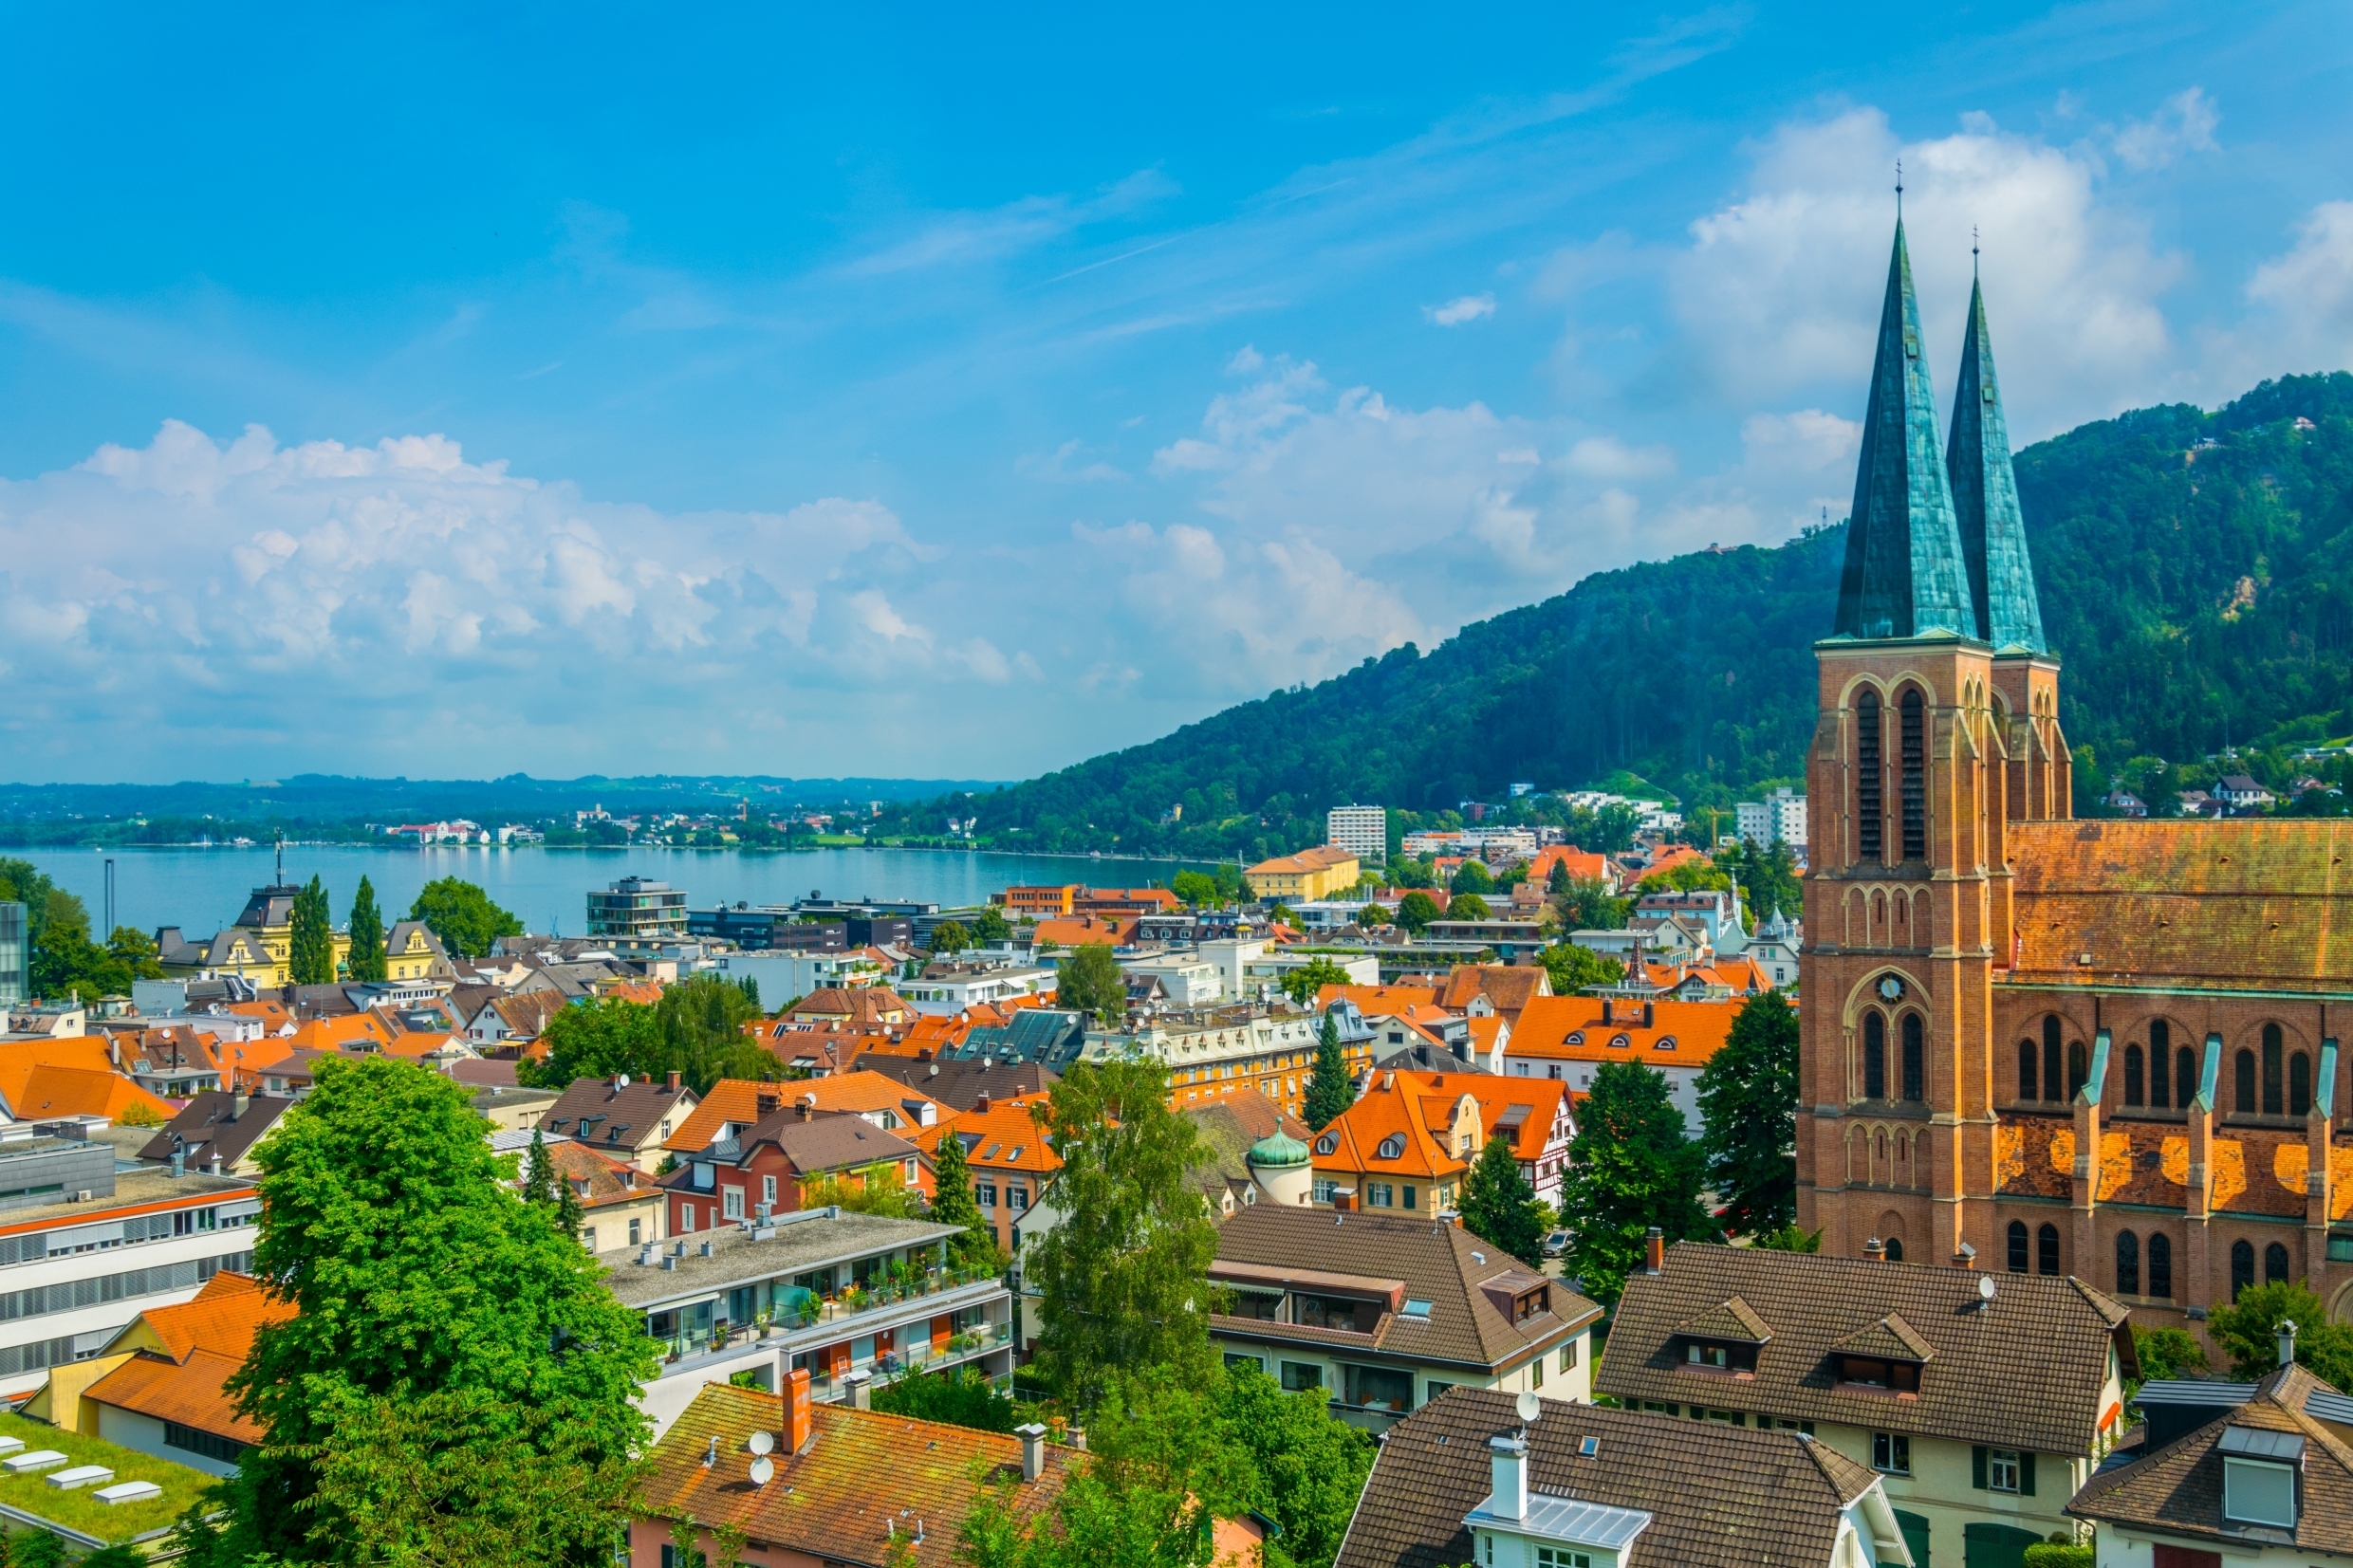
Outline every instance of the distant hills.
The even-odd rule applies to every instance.
[[[1237,706],[1162,738],[987,794],[913,802],[886,813],[886,823],[910,834],[938,834],[947,817],[978,818],[975,838],[1003,848],[1260,856],[1320,840],[1327,806],[1353,801],[1430,811],[1502,795],[1512,781],[1571,788],[1626,769],[1694,805],[1725,805],[1772,782],[1799,783],[1814,713],[1813,641],[1829,632],[1846,530],[1841,522],[1777,547],[1713,550],[1590,576],[1562,596],[1469,626],[1427,655],[1409,644],[1332,679]],[[2016,454],[2018,476],[2046,627],[2064,664],[2063,712],[2086,805],[2132,758],[2188,765],[2177,778],[2145,761],[2122,775],[2137,784],[2187,783],[2225,745],[2261,749],[2245,766],[2281,772],[2293,747],[2353,731],[2353,374],[2270,380],[2217,412],[2169,404],[2086,425]]]

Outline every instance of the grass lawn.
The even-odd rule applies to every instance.
[[[113,1543],[171,1524],[214,1478],[204,1473],[106,1442],[0,1411],[0,1435],[22,1439],[28,1451],[47,1448],[66,1453],[72,1466],[97,1464],[115,1470],[115,1482],[152,1481],[163,1488],[162,1496],[142,1502],[110,1506],[94,1497],[96,1486],[66,1490],[47,1486],[46,1477],[55,1470],[16,1476],[0,1469],[0,1503]]]

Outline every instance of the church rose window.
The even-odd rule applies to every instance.
[[[1858,700],[1857,811],[1860,858],[1875,862],[1882,858],[1882,809],[1881,787],[1881,707],[1877,692],[1865,689]]]
[[[1900,700],[1901,791],[1900,800],[1903,858],[1918,861],[1927,858],[1927,836],[1925,785],[1925,744],[1924,701],[1918,688],[1906,690]]]

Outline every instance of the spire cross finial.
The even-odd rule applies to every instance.
[[[1901,161],[1899,157],[1896,163],[1897,175],[1897,180],[1895,188],[1899,216],[1900,219],[1901,196],[1903,192]]]
[[[1979,255],[1979,232],[1977,225],[1973,225],[1973,276],[1975,276],[1977,269],[1977,259]]]

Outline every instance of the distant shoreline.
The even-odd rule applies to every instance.
[[[287,839],[273,842],[255,841],[242,844],[197,841],[116,845],[0,842],[0,854],[22,852],[124,855],[198,851],[268,854],[280,844],[288,849],[333,849],[417,854],[435,851],[626,855],[653,851],[707,856],[779,857],[848,850],[944,855],[992,855],[1025,858],[1128,861],[1209,867],[1227,863],[1221,860],[1176,855],[1142,855],[1124,852],[1075,852],[974,846],[917,845],[850,842],[787,847],[752,846],[695,846],[645,843],[612,845],[578,845],[448,843],[406,844],[363,840]]]

